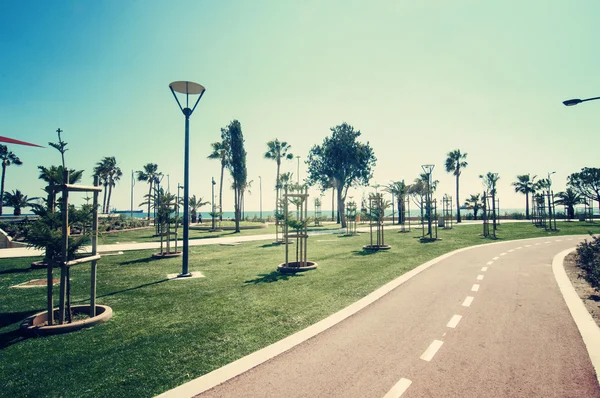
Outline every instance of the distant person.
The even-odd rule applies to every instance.
[[[202,215],[203,214],[199,213],[198,218],[198,222],[199,224],[203,223],[202,219]]]

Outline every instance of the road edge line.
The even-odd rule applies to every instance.
[[[588,311],[583,302],[575,290],[564,268],[564,260],[567,255],[576,250],[576,247],[565,250],[556,255],[553,259],[552,268],[556,281],[573,319],[575,322],[586,347],[590,359],[596,373],[596,378],[600,384],[600,329]]]

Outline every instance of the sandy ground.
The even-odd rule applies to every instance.
[[[573,286],[598,326],[600,327],[600,292],[598,292],[583,278],[579,276],[582,271],[576,264],[576,252],[574,252],[565,257],[564,266],[565,270],[570,279]]]

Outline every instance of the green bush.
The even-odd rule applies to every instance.
[[[579,275],[586,280],[598,291],[600,291],[600,237],[592,237],[592,241],[588,241],[586,240],[578,245],[577,250],[577,264],[583,271],[583,273]]]

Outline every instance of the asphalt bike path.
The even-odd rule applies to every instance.
[[[264,363],[203,393],[201,397],[501,397],[600,397],[600,388],[585,345],[560,292],[552,271],[552,260],[556,254],[575,245],[586,237],[563,236],[559,237],[530,239],[476,247],[450,256],[407,281],[367,307],[325,331]]]

